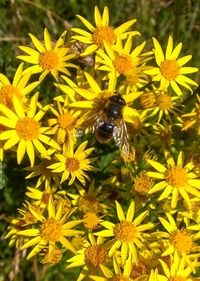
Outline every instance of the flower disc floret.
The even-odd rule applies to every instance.
[[[48,242],[51,242],[56,243],[54,242],[59,241],[62,236],[61,229],[62,231],[62,224],[61,226],[60,222],[53,218],[49,218],[49,219],[43,221],[41,225],[40,234],[41,238]]]
[[[166,94],[161,94],[157,97],[156,102],[157,105],[160,109],[165,110],[170,110],[172,108],[173,104],[172,100],[170,96]]]
[[[100,26],[93,31],[92,38],[93,43],[94,43],[99,47],[103,47],[103,42],[105,41],[110,44],[114,44],[115,40],[115,36],[114,29],[110,26]]]
[[[137,231],[135,225],[132,223],[128,221],[121,221],[121,222],[116,224],[113,231],[115,236],[117,240],[120,240],[126,243],[130,243],[135,241]]]
[[[63,114],[59,116],[58,117],[58,121],[61,128],[65,129],[69,127],[74,121],[74,119],[72,115],[71,115],[67,112]]]
[[[170,185],[174,187],[179,188],[186,185],[188,180],[187,172],[185,168],[180,167],[176,166],[172,167],[166,171],[165,176],[166,180]]]
[[[71,172],[73,172],[79,170],[80,165],[79,160],[73,157],[70,157],[66,159],[66,169]]]
[[[40,133],[40,126],[39,122],[36,121],[32,118],[26,116],[26,117],[23,118],[19,120],[18,121],[16,125],[16,131],[17,133],[20,138],[25,140],[26,141],[37,139]]]
[[[189,254],[191,252],[193,244],[192,239],[192,238],[187,230],[178,230],[173,233],[172,234],[170,241],[173,246],[174,246],[175,250],[179,253],[184,253]]]
[[[90,245],[92,246],[88,246],[85,250],[85,263],[90,266],[94,268],[100,267],[98,266],[103,263],[104,263],[107,257],[106,251],[105,250],[102,245]]]
[[[135,65],[133,65],[131,57],[130,57],[126,55],[117,55],[114,60],[113,63],[114,66],[116,70],[120,74],[127,75],[125,74],[131,71],[134,73],[134,67],[135,69],[135,73],[136,71],[136,67],[133,66]]]
[[[56,52],[52,50],[51,50],[43,52],[39,56],[39,63],[42,68],[50,71],[51,70],[56,69],[56,68],[58,65],[58,57]]]
[[[148,269],[146,265],[142,262],[138,262],[136,265],[136,263],[132,264],[132,269],[130,275],[130,277],[134,280],[139,277],[143,275],[146,275],[148,273]]]
[[[13,95],[14,95],[20,99],[22,99],[23,96],[22,95],[18,89],[12,85],[6,85],[2,87],[0,91],[0,103],[5,105],[9,108],[12,108],[13,106]]]
[[[175,80],[179,74],[179,66],[176,60],[164,60],[162,63],[161,61],[160,70],[162,74],[166,79],[170,81],[171,80]]]

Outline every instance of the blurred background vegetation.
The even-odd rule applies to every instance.
[[[124,22],[133,18],[137,18],[137,22],[134,28],[140,31],[142,36],[140,40],[146,40],[149,50],[152,46],[151,36],[155,36],[164,47],[169,34],[174,34],[175,41],[183,41],[183,55],[192,54],[193,58],[191,66],[200,67],[200,50],[199,46],[200,38],[200,1],[192,0],[106,0],[99,1],[89,0],[53,0],[49,1],[45,0],[0,0],[0,72],[5,74],[11,81],[19,62],[16,57],[19,52],[18,45],[25,45],[30,43],[27,33],[32,33],[42,40],[44,27],[49,29],[52,39],[57,40],[60,35],[65,29],[69,29],[73,26],[81,26],[80,21],[74,16],[79,13],[90,21],[93,21],[94,6],[97,4],[101,11],[106,4],[109,8],[110,14],[110,25],[117,26]],[[8,242],[4,239],[6,232],[8,216],[14,216],[24,200],[25,183],[23,170],[13,165],[17,161],[10,156],[2,163],[0,163],[0,232],[1,236],[0,247],[0,281],[11,281],[34,280],[38,281],[62,280],[75,280],[74,274],[74,270],[66,274],[65,266],[62,264],[53,268],[44,267],[37,264],[36,260],[30,262],[23,260],[16,249],[8,247]],[[199,73],[196,76],[197,83],[199,80]]]

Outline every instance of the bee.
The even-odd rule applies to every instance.
[[[129,154],[129,139],[126,125],[123,119],[123,109],[126,104],[125,100],[118,94],[114,94],[107,99],[108,100],[103,101],[101,105],[96,111],[93,117],[91,118],[93,123],[92,126],[92,130],[94,133],[96,140],[100,143],[107,143],[113,138],[116,144],[122,153],[128,156]]]

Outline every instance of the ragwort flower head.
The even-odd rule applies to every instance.
[[[92,181],[89,186],[90,187],[84,187],[76,183],[76,187],[78,191],[78,194],[74,193],[67,193],[67,194],[71,199],[72,205],[78,208],[79,212],[82,213],[87,214],[88,212],[92,212],[98,214],[104,214],[108,212],[108,206],[104,203],[106,198],[108,195],[102,192],[102,186],[96,187],[94,181]]]
[[[130,33],[132,36],[137,35],[139,35],[139,32],[133,31],[127,31],[136,21],[136,19],[131,20],[124,23],[118,27],[117,28],[113,28],[113,27],[109,25],[109,12],[107,7],[105,7],[102,16],[101,15],[99,10],[97,6],[95,6],[94,13],[95,26],[94,26],[87,20],[83,17],[79,15],[77,15],[77,16],[86,27],[89,31],[86,31],[79,28],[72,28],[72,31],[78,34],[79,35],[75,35],[71,38],[87,44],[88,46],[84,52],[83,51],[82,56],[86,56],[92,53],[98,49],[99,48],[103,48],[104,42],[104,41],[111,45],[113,45],[116,41],[118,34],[123,39],[127,38],[127,37]]]
[[[35,87],[39,85],[40,81],[37,81],[30,83],[29,82],[31,75],[31,71],[26,74],[23,73],[23,63],[21,63],[18,67],[15,73],[12,83],[9,80],[4,74],[0,73],[0,104],[4,104],[6,106],[10,109],[13,109],[13,96],[15,96],[23,103],[27,102],[26,101],[26,95],[32,91]]]
[[[146,112],[149,118],[156,116],[157,116],[157,123],[160,123],[164,118],[165,117],[169,120],[172,125],[173,123],[172,117],[176,117],[178,119],[181,113],[180,104],[176,101],[179,100],[179,97],[170,94],[168,90],[164,90],[156,89],[156,88],[152,91],[153,90],[148,90],[143,93],[140,97],[140,103],[143,108],[144,108],[144,112]]]
[[[105,243],[103,238],[99,236],[96,240],[92,233],[88,233],[88,240],[83,246],[83,248],[77,251],[75,256],[74,256],[66,261],[70,263],[67,267],[67,268],[71,268],[76,267],[81,265],[82,269],[79,276],[77,280],[83,280],[86,276],[94,274],[98,274],[98,276],[104,275],[103,274],[103,272],[107,272],[109,270],[106,266],[109,260],[108,255],[108,250],[109,246],[108,243]]]
[[[189,113],[184,114],[181,116],[183,120],[182,129],[182,131],[186,131],[190,128],[195,127],[197,131],[198,136],[200,136],[200,97],[197,93],[196,99],[197,99],[191,112]]]
[[[159,276],[159,280],[164,281],[190,281],[194,280],[192,277],[191,272],[192,274],[192,269],[187,265],[185,257],[181,257],[175,252],[173,259],[170,265],[169,265],[162,260],[160,258],[160,262],[164,273]]]
[[[55,163],[55,159],[52,157],[50,158],[49,154],[48,156],[49,150],[47,150],[47,157],[40,157],[40,162],[32,167],[26,167],[25,169],[26,171],[30,171],[31,173],[27,175],[25,179],[31,179],[37,177],[38,177],[37,184],[36,182],[35,187],[36,189],[44,184],[45,188],[45,190],[51,189],[51,184],[55,185],[55,187],[58,187],[60,184],[60,179],[58,174],[56,173],[54,173],[50,170],[48,168],[51,164]]]
[[[46,156],[47,152],[42,142],[49,146],[59,150],[60,146],[53,140],[49,138],[46,134],[47,134],[48,128],[41,126],[40,121],[45,114],[47,108],[40,109],[36,114],[37,107],[38,93],[31,98],[28,112],[27,113],[23,107],[23,104],[14,95],[13,99],[14,111],[10,110],[4,105],[0,104],[0,110],[4,116],[0,116],[0,123],[8,128],[0,135],[0,140],[6,140],[4,147],[5,150],[9,149],[13,147],[18,144],[17,151],[17,161],[19,165],[27,152],[30,161],[31,167],[33,167],[35,160],[35,153],[38,152],[42,154],[40,155]]]
[[[75,251],[74,247],[66,237],[70,237],[75,235],[82,234],[82,231],[72,229],[81,223],[83,221],[79,220],[70,221],[69,218],[75,210],[72,210],[69,212],[64,211],[63,201],[60,201],[56,211],[54,200],[49,200],[48,206],[47,210],[48,210],[47,214],[41,214],[41,212],[36,211],[30,207],[30,211],[34,217],[38,219],[38,224],[31,228],[23,230],[18,232],[17,235],[26,237],[28,240],[21,248],[21,250],[31,247],[33,248],[26,258],[29,259],[43,251],[46,252],[46,249],[48,249],[49,256],[51,256],[59,244],[61,244],[63,248],[67,249],[71,251]]]
[[[162,194],[159,196],[158,201],[166,199],[171,195],[171,206],[174,210],[176,208],[177,204],[181,197],[187,202],[188,206],[192,207],[191,206],[190,199],[194,196],[200,199],[200,179],[198,179],[198,175],[194,174],[194,165],[191,161],[184,166],[184,155],[181,150],[179,153],[176,165],[173,158],[167,150],[165,156],[167,163],[167,167],[166,167],[158,162],[153,160],[146,160],[157,172],[147,172],[147,175],[161,181],[157,183],[150,189],[149,194],[152,194],[159,191],[163,190]]]
[[[150,229],[155,226],[151,223],[148,223],[141,225],[141,222],[144,220],[148,213],[148,211],[145,211],[139,215],[134,219],[135,211],[135,204],[133,200],[128,209],[126,217],[125,217],[124,213],[120,205],[116,200],[116,204],[117,214],[120,222],[115,224],[109,221],[104,221],[100,223],[100,224],[107,229],[95,233],[95,235],[102,237],[113,237],[113,239],[109,242],[113,242],[109,252],[109,256],[112,256],[121,246],[121,250],[122,262],[126,262],[127,257],[130,252],[134,257],[136,261],[138,250],[144,246],[143,241],[143,234],[142,232]]]
[[[55,116],[55,118],[49,118],[48,121],[49,126],[54,130],[54,134],[56,137],[56,141],[61,145],[72,145],[76,144],[77,136],[76,138],[77,132],[77,128],[79,128],[81,124],[82,120],[82,118],[80,118],[81,111],[80,110],[76,110],[69,108],[68,97],[66,97],[66,98],[62,104],[59,100],[61,98],[57,99],[56,98],[58,110],[54,105],[50,105],[50,109]]]
[[[26,55],[20,55],[16,57],[28,63],[34,64],[34,66],[27,67],[24,73],[31,71],[31,73],[41,73],[39,80],[45,79],[46,74],[51,73],[54,78],[58,81],[58,73],[61,72],[67,75],[71,75],[67,67],[77,67],[69,61],[76,56],[73,54],[69,54],[69,49],[64,46],[65,41],[66,31],[65,30],[58,40],[55,45],[52,43],[47,27],[44,30],[44,44],[37,39],[34,35],[30,33],[29,35],[36,49],[36,50],[26,46],[19,46],[20,49],[26,53]]]
[[[184,257],[186,262],[190,267],[193,272],[198,265],[199,264],[195,263],[200,255],[199,253],[200,247],[197,243],[199,238],[199,225],[197,224],[185,227],[184,228],[184,224],[180,224],[178,220],[174,218],[171,214],[167,213],[166,214],[167,219],[163,218],[164,217],[159,217],[160,222],[166,231],[158,231],[155,233],[157,241],[159,241],[159,246],[162,252],[162,257],[172,256],[177,253],[180,257]]]
[[[143,71],[149,68],[146,64],[149,58],[149,54],[143,53],[142,52],[145,46],[146,42],[144,42],[139,45],[132,50],[132,46],[133,40],[131,34],[129,36],[124,45],[124,47],[120,37],[118,37],[116,44],[113,48],[105,42],[105,50],[101,50],[101,49],[97,51],[96,62],[96,69],[99,70],[108,72],[108,76],[119,76],[123,77],[122,85],[119,90],[128,93],[132,91],[136,91],[137,89],[142,87],[143,85],[148,83],[148,75]]]
[[[155,59],[158,66],[146,71],[146,73],[153,76],[153,81],[160,81],[160,88],[165,89],[171,86],[174,91],[178,96],[182,96],[182,92],[179,86],[180,85],[188,89],[192,92],[190,85],[198,86],[198,84],[191,79],[184,75],[187,74],[193,73],[198,71],[198,68],[194,67],[183,67],[193,56],[189,55],[179,58],[178,57],[182,48],[182,43],[179,43],[173,50],[173,39],[170,35],[168,41],[165,56],[162,49],[159,43],[156,38],[153,38]]]
[[[90,180],[89,176],[84,172],[87,171],[96,171],[97,169],[90,164],[95,161],[97,158],[87,158],[88,155],[91,154],[94,149],[95,148],[91,148],[85,149],[87,145],[88,141],[84,141],[74,152],[74,146],[71,145],[66,147],[63,154],[57,154],[55,158],[59,161],[47,167],[56,173],[62,173],[61,179],[60,181],[61,183],[69,179],[68,185],[72,185],[76,178],[84,185],[86,184],[85,178],[89,180]]]

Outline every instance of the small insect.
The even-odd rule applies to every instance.
[[[121,152],[128,156],[129,152],[129,139],[126,125],[122,115],[123,109],[126,104],[125,100],[118,94],[115,94],[111,96],[104,102],[99,107],[92,118],[92,130],[96,138],[99,143],[107,143],[113,138],[116,144],[119,148]]]

